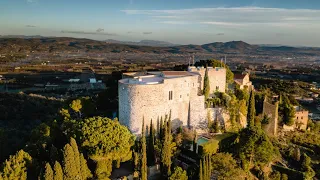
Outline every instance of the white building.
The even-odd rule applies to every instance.
[[[143,118],[146,125],[149,125],[152,118],[153,123],[156,127],[157,122],[161,116],[163,117],[171,112],[172,127],[176,128],[180,126],[186,126],[197,129],[206,126],[208,110],[205,106],[205,100],[202,94],[202,87],[205,69],[201,68],[190,67],[189,71],[170,71],[156,72],[134,73],[126,73],[123,75],[124,79],[119,80],[119,85],[118,89],[119,95],[119,122],[127,126],[134,134],[139,134],[141,131]],[[210,84],[212,94],[216,91],[223,92],[225,91],[226,83],[226,70],[220,67],[218,68],[210,68],[208,72]]]

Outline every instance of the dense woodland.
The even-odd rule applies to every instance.
[[[264,98],[276,92],[269,88],[257,92],[245,90],[240,90],[237,86],[226,93],[215,93],[215,97],[208,97],[208,93],[211,92],[208,81],[206,76],[203,91],[208,106],[221,107],[225,109],[230,113],[231,129],[225,129],[218,124],[215,118],[209,119],[208,126],[208,131],[214,133],[220,132],[224,134],[215,136],[206,144],[198,147],[198,154],[191,149],[196,149],[198,137],[195,132],[185,127],[172,129],[170,113],[165,115],[159,115],[159,119],[153,121],[149,124],[142,124],[143,132],[139,137],[135,137],[127,128],[119,123],[117,119],[111,119],[107,117],[107,112],[100,111],[104,107],[113,107],[117,102],[110,102],[110,94],[117,96],[116,92],[111,91],[100,94],[96,97],[84,97],[62,101],[37,95],[0,93],[0,160],[2,164],[0,168],[0,179],[8,180],[23,179],[43,179],[47,180],[76,179],[110,179],[115,177],[113,172],[126,164],[130,165],[129,170],[135,179],[147,180],[148,176],[148,167],[160,164],[160,173],[154,179],[186,180],[231,179],[270,179],[275,180],[320,178],[320,123],[309,120],[308,126],[310,130],[306,132],[296,131],[277,137],[269,137],[263,130],[263,126],[268,123],[268,117],[262,114],[262,105]],[[280,117],[280,124],[292,124],[293,106],[296,102],[288,94],[282,93],[280,97],[279,113]],[[182,154],[196,160],[185,169],[179,162]],[[248,128],[242,128],[238,125],[240,115],[248,117]],[[211,61],[208,66],[212,65],[217,61]],[[228,79],[233,76],[231,70]]]

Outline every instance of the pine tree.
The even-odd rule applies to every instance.
[[[142,152],[141,165],[141,180],[147,180],[147,162],[146,145],[146,141],[145,134],[144,119],[143,121],[142,127],[141,142],[142,150],[141,154]]]
[[[254,126],[255,116],[256,111],[255,110],[255,97],[253,89],[250,94],[250,97],[248,107],[247,119],[248,127],[252,127]]]
[[[53,180],[54,176],[54,174],[50,164],[48,163],[46,163],[45,168],[44,180]]]
[[[203,92],[205,99],[205,100],[209,98],[210,92],[210,83],[208,73],[208,69],[206,69],[204,77]]]
[[[203,171],[202,164],[202,160],[200,160],[200,164],[199,173],[199,180],[204,180],[203,177]]]
[[[154,140],[155,136],[154,127],[152,122],[152,118],[150,124],[150,132],[148,142],[148,156],[147,158],[148,162],[148,166],[151,166],[155,164],[155,160],[154,151],[155,153],[154,144]]]
[[[29,166],[30,166],[32,161],[32,157],[27,153],[22,150],[19,150],[15,155],[11,155],[3,164],[2,172],[0,172],[0,179],[8,180],[23,179],[27,179],[27,170]]]
[[[57,160],[54,165],[54,180],[63,180],[63,171],[61,166],[59,162]]]
[[[63,155],[63,164],[64,178],[65,179],[67,180],[80,179],[80,173],[79,175],[78,170],[75,166],[75,157],[73,149],[69,144],[66,144],[64,148]]]

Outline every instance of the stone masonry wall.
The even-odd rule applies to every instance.
[[[263,104],[263,114],[265,114],[270,118],[269,120],[269,124],[265,125],[263,129],[266,130],[264,131],[270,135],[274,135],[275,136],[277,135],[278,123],[278,102],[277,102],[274,104],[267,102],[266,98]]]
[[[130,84],[119,82],[119,121],[130,129],[133,134],[141,134],[142,121],[144,117],[145,125],[149,125],[152,118],[155,126],[158,118],[162,116],[169,115],[171,109],[172,128],[176,128],[182,125],[184,126],[189,125],[189,103],[194,101],[189,97],[194,97],[197,95],[198,85],[198,76],[187,76],[187,77],[164,79],[164,83],[150,85]],[[169,91],[173,91],[173,99],[169,101]]]
[[[210,95],[214,95],[212,94],[216,91],[216,87],[219,87],[219,92],[225,92],[226,88],[226,69],[224,68],[208,68],[208,73],[210,84]],[[199,69],[193,69],[192,72],[195,72],[200,74],[202,80],[201,81],[201,89],[203,89],[204,76],[205,74],[206,69],[205,68],[201,68]]]

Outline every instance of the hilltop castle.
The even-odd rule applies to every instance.
[[[123,73],[123,79],[118,81],[119,105],[119,118],[120,122],[128,127],[132,133],[137,134],[141,133],[142,124],[143,118],[146,125],[150,124],[151,118],[155,125],[161,116],[167,115],[171,112],[172,127],[176,128],[180,126],[186,126],[190,128],[199,129],[207,124],[208,108],[205,107],[205,99],[202,93],[205,71],[208,70],[208,75],[211,89],[210,91],[212,96],[214,92],[225,92],[226,88],[226,69],[222,67],[208,68],[190,66],[187,71],[171,71],[135,73]],[[212,115],[217,116],[216,112],[211,111]]]

